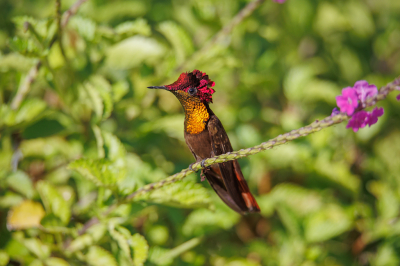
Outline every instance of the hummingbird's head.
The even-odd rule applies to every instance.
[[[193,70],[193,72],[187,72],[183,73],[179,76],[178,80],[173,83],[169,85],[161,86],[152,86],[147,88],[156,89],[165,89],[172,92],[177,91],[183,91],[187,93],[193,97],[198,97],[202,101],[206,103],[212,103],[212,94],[216,91],[212,88],[215,84],[215,82],[211,81],[206,73],[204,73],[198,70]]]

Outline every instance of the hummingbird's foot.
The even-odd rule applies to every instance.
[[[188,168],[190,168],[188,169],[194,172],[197,172],[199,170],[195,170],[191,167],[196,163],[191,163]]]
[[[203,172],[204,171],[201,171],[200,175],[201,179],[201,183],[202,182],[206,179],[206,177]]]

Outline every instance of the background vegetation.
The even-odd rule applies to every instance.
[[[251,1],[211,0],[106,1],[102,0],[79,1],[74,10],[74,0],[49,1],[1,0],[0,8],[0,265],[193,265],[400,265],[400,259],[400,105],[393,94],[379,104],[386,109],[378,124],[355,133],[340,124],[274,149],[240,160],[244,174],[262,209],[261,215],[238,216],[221,202],[206,182],[200,183],[198,175],[191,175],[184,180],[143,195],[104,213],[109,206],[146,184],[160,180],[188,166],[194,160],[183,141],[183,109],[171,93],[146,90],[146,86],[168,84],[175,80],[180,72],[198,69],[207,73],[216,82],[213,109],[222,121],[235,149],[246,148],[329,115],[342,88],[364,79],[381,87],[400,74],[400,0],[289,0],[283,4],[258,0],[248,18],[237,17],[237,26],[233,18]]]

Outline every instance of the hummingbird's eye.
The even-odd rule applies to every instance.
[[[188,93],[192,96],[196,95],[197,91],[197,89],[193,87],[191,88],[189,88]]]

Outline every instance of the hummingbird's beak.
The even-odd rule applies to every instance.
[[[163,89],[168,90],[167,87],[163,86],[149,86],[148,89]]]

